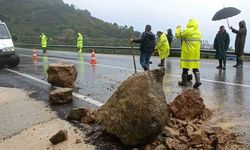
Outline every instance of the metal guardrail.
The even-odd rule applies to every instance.
[[[101,49],[106,50],[104,49],[111,50],[131,50],[131,47],[127,47],[107,46],[84,46],[85,49]],[[51,48],[78,48],[74,45],[49,45],[46,47]],[[40,47],[40,44],[35,44],[19,43],[15,43],[16,46],[27,47]],[[215,55],[215,50],[201,49],[201,54],[207,55],[205,54],[211,54]],[[171,52],[175,52],[180,53],[181,51],[181,49],[179,48],[171,48]],[[236,54],[232,51],[228,51],[227,54],[231,55],[235,55]],[[246,53],[243,55],[247,56],[250,56],[250,53]],[[139,47],[134,47],[135,50],[139,51]]]

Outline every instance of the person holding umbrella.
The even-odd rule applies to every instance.
[[[193,88],[197,88],[201,85],[200,78],[200,74],[199,70],[200,66],[200,55],[201,39],[202,35],[200,31],[199,30],[199,24],[197,20],[195,19],[190,19],[186,26],[186,29],[182,31],[181,26],[177,26],[175,35],[177,39],[181,39],[182,43],[181,44],[181,53],[180,66],[183,70],[182,75],[182,81],[178,82],[179,86],[187,86],[188,76],[188,71],[189,69],[193,69],[193,71],[195,78],[196,82],[193,86]]]
[[[151,31],[151,25],[146,25],[145,30],[142,34],[140,38],[141,39],[134,40],[136,39],[131,38],[130,41],[132,43],[140,43],[140,53],[141,51],[140,58],[140,63],[144,70],[145,71],[149,70],[149,62],[151,55],[154,51],[155,45],[155,36]]]
[[[220,29],[216,36],[214,40],[214,48],[216,51],[216,57],[219,61],[219,67],[218,65],[217,69],[221,69],[225,70],[226,68],[226,53],[228,49],[230,41],[230,39],[229,35],[226,31],[224,26],[220,26]],[[223,66],[222,64],[223,61]]]
[[[243,20],[239,22],[239,30],[234,29],[231,25],[230,30],[231,28],[232,32],[236,34],[235,47],[235,53],[237,57],[236,60],[236,65],[232,66],[234,67],[241,68],[243,67],[244,51],[245,42],[246,38],[247,32],[246,24],[244,20]]]

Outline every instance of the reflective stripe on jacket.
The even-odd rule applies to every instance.
[[[201,39],[202,35],[198,27],[198,21],[194,19],[191,19],[188,23],[186,29],[182,31],[181,28],[182,27],[177,27],[176,30],[176,38],[182,39],[180,40],[182,41],[181,48],[181,52],[180,67],[189,69],[200,68],[200,55]]]
[[[170,49],[167,37],[165,33],[162,33],[162,34],[158,40],[156,44],[155,50],[156,49],[157,49],[160,59],[163,59],[168,57],[169,55],[169,51]]]

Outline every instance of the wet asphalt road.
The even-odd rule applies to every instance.
[[[48,98],[48,93],[51,87],[46,82],[47,76],[46,71],[48,67],[48,64],[62,62],[75,64],[78,70],[78,76],[74,92],[80,95],[76,98],[72,104],[68,105],[52,107],[57,110],[59,115],[63,117],[71,107],[77,107],[86,106],[84,107],[98,108],[95,104],[87,102],[85,99],[92,99],[104,103],[109,98],[119,85],[121,83],[134,73],[133,69],[132,56],[118,55],[112,55],[96,54],[97,65],[90,65],[91,54],[87,53],[79,54],[75,52],[49,51],[47,55],[42,54],[40,50],[38,54],[39,59],[33,62],[32,57],[33,51],[29,49],[16,49],[21,58],[21,63],[17,68],[10,70],[4,69],[0,71],[0,86],[13,87],[24,89],[27,91],[34,91],[31,96],[39,100],[47,102]],[[228,61],[226,71],[215,69],[218,64],[216,60],[210,60],[206,59],[202,61],[202,66],[200,70],[202,81],[202,85],[199,90],[208,108],[215,110],[214,116],[210,122],[210,124],[223,124],[226,126],[233,126],[232,130],[238,133],[244,133],[246,141],[250,142],[250,79],[248,75],[250,72],[250,62],[244,62],[244,69],[237,69],[232,67],[235,62],[233,61]],[[164,93],[165,91],[167,101],[170,102],[180,93],[188,88],[192,88],[192,84],[188,87],[184,88],[177,85],[178,80],[180,80],[181,69],[179,69],[179,62],[178,58],[169,58],[167,61],[167,66],[166,75],[164,79]],[[150,69],[157,68],[158,61],[158,57],[152,57],[153,64],[152,64]],[[138,61],[140,57],[136,57],[137,63],[137,67],[140,71],[141,68]],[[14,74],[12,70],[16,71]]]

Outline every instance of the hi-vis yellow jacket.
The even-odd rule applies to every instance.
[[[155,50],[156,49],[157,49],[160,59],[163,59],[168,57],[169,56],[169,52],[170,48],[167,37],[165,33],[162,33],[162,34],[159,38],[156,44]]]
[[[78,33],[77,44],[77,48],[82,48],[83,46],[83,38],[81,34],[82,33]]]
[[[42,32],[41,39],[41,46],[42,48],[46,48],[47,46],[47,38],[45,34],[43,33]]]
[[[199,30],[199,25],[197,20],[193,19],[191,19],[188,23],[185,30],[183,30],[182,32],[181,27],[177,27],[176,30],[175,37],[181,39],[182,43],[181,49],[181,53],[180,66],[182,68],[192,69],[196,68],[200,68],[200,55],[201,39],[202,35],[200,31]]]

